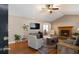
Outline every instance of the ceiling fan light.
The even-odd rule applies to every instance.
[[[45,5],[47,7],[42,9],[45,10],[46,10],[51,14],[54,10],[58,10],[60,8],[55,8],[54,9],[53,4],[49,4]]]
[[[48,13],[49,12],[52,10],[48,9]]]
[[[54,6],[51,4],[50,4],[45,6],[49,9],[50,9]]]
[[[49,12],[52,13],[52,11]]]
[[[52,13],[52,10],[48,9],[48,12],[51,13]]]

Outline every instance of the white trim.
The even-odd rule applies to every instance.
[[[13,42],[8,42],[8,44],[11,44],[16,42],[17,41],[11,41]],[[19,40],[18,42],[22,42],[24,40]]]
[[[15,41],[14,41],[10,42],[7,43],[10,44],[15,43]]]

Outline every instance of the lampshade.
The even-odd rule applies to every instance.
[[[54,35],[55,33],[55,31],[53,30],[51,30],[50,34]]]

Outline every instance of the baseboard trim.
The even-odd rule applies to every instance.
[[[11,41],[13,42],[8,42],[8,44],[11,44],[16,43],[16,41]],[[21,40],[17,42],[23,42],[22,41],[24,40]],[[27,40],[26,39],[26,41],[27,41]]]
[[[10,44],[15,43],[15,41],[14,41],[10,42],[7,43]]]

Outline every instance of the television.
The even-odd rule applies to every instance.
[[[30,25],[30,29],[40,29],[40,24],[38,23],[31,23]]]

